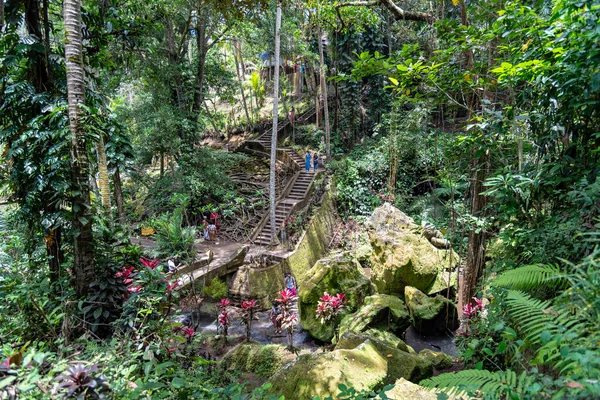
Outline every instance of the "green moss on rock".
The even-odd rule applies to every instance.
[[[332,191],[328,188],[320,207],[316,212],[295,250],[287,259],[283,261],[284,271],[290,271],[295,277],[298,283],[306,279],[308,271],[313,267],[315,263],[327,253],[327,247],[335,225],[337,213],[335,207]]]
[[[315,396],[322,398],[328,397],[337,398],[339,384],[352,385],[356,390],[371,389],[382,385],[387,375],[387,360],[380,354],[372,343],[366,343],[354,349],[346,349],[318,354],[309,354],[298,357],[294,363],[286,366],[269,379],[274,393],[285,396],[285,399],[311,399]]]
[[[388,399],[393,400],[436,400],[439,398],[435,392],[426,389],[403,378],[401,378],[394,383],[394,386],[391,390],[384,392]],[[448,398],[447,396],[443,398]]]
[[[453,331],[457,329],[459,323],[456,305],[449,300],[442,296],[438,295],[433,298],[429,297],[419,290],[413,287],[407,286],[405,289],[405,299],[412,321],[413,325],[417,331],[426,334],[442,334],[448,331]]]
[[[387,342],[368,335],[362,334],[358,335],[351,332],[347,332],[340,338],[340,342],[336,346],[335,350],[358,348],[368,343],[372,344],[377,350],[387,361],[387,372],[384,384],[390,384],[399,378],[403,377],[412,381],[416,382],[429,377],[433,374],[433,365],[429,360],[403,350],[401,348],[394,346]]]
[[[433,246],[423,234],[423,229],[415,224],[413,220],[397,209],[387,203],[376,209],[372,215],[367,221],[371,244],[373,250],[370,257],[371,269],[371,278],[377,287],[379,293],[395,295],[400,297],[404,296],[404,287],[412,286],[426,292],[435,285],[437,291],[436,279],[439,272],[455,267],[459,260],[458,255],[451,250],[440,250]]]
[[[221,370],[231,372],[235,371],[240,372],[252,372],[265,379],[271,376],[284,366],[289,359],[289,353],[283,345],[270,344],[268,345],[262,345],[254,343],[244,343],[237,346],[224,356],[219,365]]]
[[[377,294],[372,296],[367,297],[359,310],[355,313],[346,315],[342,320],[340,324],[340,335],[347,331],[352,331],[356,333],[362,332],[369,328],[374,328],[384,331],[389,330],[400,335],[410,324],[410,316],[407,309],[402,300],[394,296],[388,295]]]
[[[449,368],[453,365],[453,361],[451,357],[446,354],[442,352],[436,352],[429,349],[423,349],[418,353],[419,357],[429,360],[435,368],[440,369],[445,369]]]
[[[262,307],[270,307],[271,301],[278,296],[278,292],[284,289],[284,278],[281,263],[267,268],[253,268],[249,266],[244,266],[240,267],[233,277],[230,284],[229,293],[232,297],[247,299],[252,298],[258,300]]]
[[[301,283],[298,295],[299,299],[298,303],[301,323],[303,328],[313,337],[322,341],[330,341],[335,336],[331,324],[322,324],[316,317],[316,310],[318,302],[325,291],[331,294],[342,293],[346,294],[348,313],[356,310],[366,297],[374,293],[374,287],[366,276],[358,262],[347,253],[343,253],[334,256],[319,260],[307,274],[307,279]]]

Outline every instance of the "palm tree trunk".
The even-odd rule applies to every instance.
[[[83,296],[87,293],[89,285],[93,279],[94,269],[94,261],[92,241],[91,209],[88,176],[89,166],[87,156],[87,145],[81,122],[81,105],[85,99],[83,57],[82,53],[81,12],[81,0],[64,0],[65,55],[68,98],[68,110],[71,135],[71,169],[73,189],[72,196],[72,213],[74,237],[74,260],[73,271],[75,288],[77,296]]]
[[[326,152],[327,160],[329,160],[330,154],[330,125],[329,120],[328,99],[327,86],[325,78],[325,65],[323,48],[322,39],[322,35],[320,27],[318,29],[318,44],[320,60],[320,80],[321,92],[323,97],[324,117],[325,134],[326,148]]]
[[[273,114],[273,128],[271,143],[270,176],[269,184],[270,198],[271,240],[277,240],[276,229],[276,179],[275,172],[276,160],[277,142],[278,120],[279,77],[280,40],[281,12],[281,5],[278,0],[276,19],[275,50],[275,63],[276,65],[274,77]]]
[[[126,225],[126,218],[124,208],[123,196],[121,179],[120,177],[120,173],[118,165],[115,165],[115,171],[113,175],[114,193],[119,219],[119,221],[122,225]]]
[[[96,147],[98,158],[98,164],[100,183],[100,188],[102,205],[106,212],[110,212],[111,205],[110,196],[110,185],[107,164],[107,160],[105,151],[104,146],[104,140],[100,134]]]

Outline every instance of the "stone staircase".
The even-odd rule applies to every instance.
[[[306,171],[304,168],[304,161],[300,155],[293,150],[284,148],[283,151],[297,164],[300,169],[296,174],[295,179],[288,193],[276,203],[276,233],[280,232],[283,222],[289,218],[299,203],[303,203],[306,198],[314,180],[316,173],[313,171]],[[261,245],[269,245],[272,240],[270,215],[267,215],[263,225],[260,231],[254,240],[254,244]]]

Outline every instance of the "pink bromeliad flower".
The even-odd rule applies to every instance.
[[[226,326],[230,325],[230,323],[229,316],[227,312],[223,311],[219,316],[218,320],[220,325],[222,326]]]
[[[166,288],[166,291],[170,291],[173,290],[179,285],[180,281],[179,279],[169,283],[168,284]]]
[[[337,318],[340,313],[342,312],[347,301],[345,298],[345,294],[340,293],[336,295],[331,295],[326,292],[325,291],[323,295],[320,299],[317,306],[316,313],[317,318],[321,319],[321,323]]]
[[[138,286],[140,285],[133,287],[131,286],[127,288],[128,292],[133,293],[138,292],[142,290],[142,286]]]
[[[252,299],[248,301],[244,301],[241,303],[241,307],[246,311],[254,309],[257,307],[257,304],[255,299]]]
[[[221,308],[225,308],[231,305],[231,303],[228,299],[224,298],[223,297],[216,305],[216,306]]]
[[[126,279],[130,277],[134,272],[134,267],[132,266],[128,268],[123,268],[122,270],[117,272],[115,275],[115,277]]]
[[[289,304],[297,299],[297,297],[293,291],[287,288],[282,291],[279,292],[279,297],[277,300],[284,305],[288,305]]]
[[[181,328],[181,332],[185,335],[186,335],[191,338],[195,334],[195,330],[191,327],[187,327],[187,326]]]
[[[140,258],[140,261],[144,266],[153,270],[160,264],[160,260],[158,259],[149,260],[145,258],[141,257],[143,258]]]

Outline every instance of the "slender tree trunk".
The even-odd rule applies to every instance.
[[[276,229],[276,175],[275,175],[277,143],[278,121],[279,78],[279,68],[280,46],[281,7],[279,0],[277,5],[276,22],[275,45],[275,57],[276,65],[274,77],[273,114],[273,121],[271,145],[270,174],[269,186],[270,198],[271,240],[277,240]]]
[[[4,0],[0,1],[0,33],[2,32],[4,25],[4,6],[3,1]]]
[[[102,201],[102,205],[106,212],[110,213],[111,204],[110,197],[110,184],[107,165],[107,160],[105,151],[104,146],[104,141],[101,134],[96,144],[96,148],[98,157],[98,166],[100,182],[100,189]]]
[[[62,237],[62,228],[59,226],[53,229],[49,229],[47,236],[44,237],[48,259],[49,267],[49,277],[52,284],[58,281],[60,274],[60,266],[63,261],[63,253],[61,249]]]
[[[202,105],[204,97],[203,96],[203,87],[207,48],[206,37],[206,16],[205,12],[201,6],[201,2],[200,1],[197,11],[198,24],[196,30],[196,39],[198,54],[198,62],[196,68],[196,84],[194,100],[194,110],[199,111]]]
[[[326,147],[326,151],[327,161],[330,157],[330,125],[329,120],[328,99],[327,86],[325,74],[325,64],[323,47],[322,40],[322,34],[319,26],[318,31],[318,44],[320,60],[320,80],[321,92],[323,97],[324,119],[325,135]]]
[[[467,261],[463,279],[464,283],[462,289],[462,306],[468,304],[475,293],[475,289],[482,272],[485,265],[486,236],[484,231],[471,230],[468,234]],[[478,158],[473,161],[473,175],[470,190],[471,214],[476,217],[482,218],[485,208],[487,204],[486,197],[480,194],[484,191],[484,182],[486,178],[486,166],[488,162],[488,155]]]
[[[77,296],[84,296],[88,291],[88,287],[93,279],[94,269],[93,242],[91,216],[91,209],[88,178],[89,166],[87,156],[87,145],[81,122],[81,111],[80,104],[84,104],[85,96],[81,24],[81,0],[64,0],[64,7],[65,51],[66,71],[68,98],[68,110],[71,135],[71,167],[73,191],[72,198],[72,212],[74,236],[74,245],[73,249],[74,259],[73,271],[75,288]]]
[[[160,176],[161,178],[164,176],[165,162],[165,157],[163,152],[161,152],[160,155]]]
[[[241,47],[238,42],[233,42],[233,49],[234,61],[236,65],[236,72],[240,88],[244,110],[248,123],[251,121],[249,113],[245,94],[243,86],[243,80],[242,76],[244,71],[240,72],[240,63],[242,68],[243,68],[241,53]]]
[[[115,164],[115,171],[113,175],[114,193],[119,219],[120,225],[126,225],[126,217],[124,209],[124,205],[122,188],[122,184],[121,182],[119,166]]]

